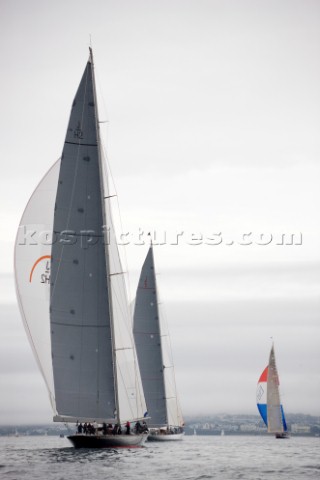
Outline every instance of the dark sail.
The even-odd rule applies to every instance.
[[[106,268],[106,258],[103,229],[105,222],[102,205],[103,199],[99,146],[97,112],[95,101],[93,66],[90,58],[86,67],[72,106],[61,162],[54,216],[54,242],[52,246],[50,303],[50,316],[54,382],[57,411],[60,416],[70,416],[81,419],[108,419],[114,417],[115,401],[108,287]]]
[[[168,423],[166,403],[166,398],[164,378],[164,365],[161,346],[161,333],[160,328],[158,304],[152,247],[150,247],[142,269],[137,290],[134,315],[134,325],[133,330],[142,382],[148,410],[148,414],[151,418],[150,423],[151,426],[162,426]]]

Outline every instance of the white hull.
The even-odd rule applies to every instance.
[[[170,434],[154,434],[150,433],[148,437],[148,441],[155,441],[159,442],[168,441],[179,441],[183,439],[184,433]]]

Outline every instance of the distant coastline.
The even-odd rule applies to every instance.
[[[267,435],[267,430],[265,426],[258,415],[245,415],[241,414],[237,415],[223,414],[218,415],[190,415],[185,417],[185,431],[186,435],[197,435],[201,436],[208,435]],[[74,432],[74,425],[67,426],[64,424],[51,423],[53,424],[37,424],[21,425],[12,423],[11,425],[0,425],[0,436],[40,436],[47,435],[54,436],[67,435]],[[295,436],[320,436],[320,416],[315,416],[303,414],[287,414],[288,427],[291,434]]]
[[[234,414],[235,415],[225,414],[208,416],[210,415],[186,417],[186,425],[185,430],[187,435],[262,435],[267,434],[267,429],[260,416],[256,415]],[[287,423],[289,432],[294,435],[311,436],[320,436],[320,417],[303,414],[286,414]]]

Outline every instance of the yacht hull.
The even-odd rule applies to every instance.
[[[179,441],[183,439],[184,433],[172,434],[154,434],[150,433],[148,437],[148,441],[154,441],[158,442],[169,441]]]
[[[113,435],[97,435],[75,434],[67,437],[75,448],[132,448],[141,447],[145,442],[148,436],[147,434]]]
[[[290,436],[287,432],[284,432],[280,433],[276,433],[275,436],[276,439],[286,439],[290,438]]]

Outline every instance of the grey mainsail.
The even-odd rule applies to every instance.
[[[149,415],[151,419],[149,423],[150,427],[173,426],[182,427],[183,421],[177,397],[169,336],[164,326],[159,309],[159,305],[154,264],[153,249],[151,244],[142,268],[136,294],[133,330],[143,387]]]
[[[116,407],[115,401],[114,372],[112,353],[109,295],[106,271],[106,258],[103,228],[105,224],[103,205],[103,200],[96,101],[92,60],[90,56],[72,106],[61,162],[54,217],[54,241],[52,245],[50,307],[51,339],[56,406],[59,416],[69,416],[81,419],[113,419]]]
[[[151,425],[156,427],[168,424],[166,405],[166,396],[163,370],[164,368],[161,345],[161,337],[158,302],[154,267],[153,250],[151,245],[142,268],[138,285],[135,304],[133,330],[143,387],[148,410],[148,414],[151,418]]]

